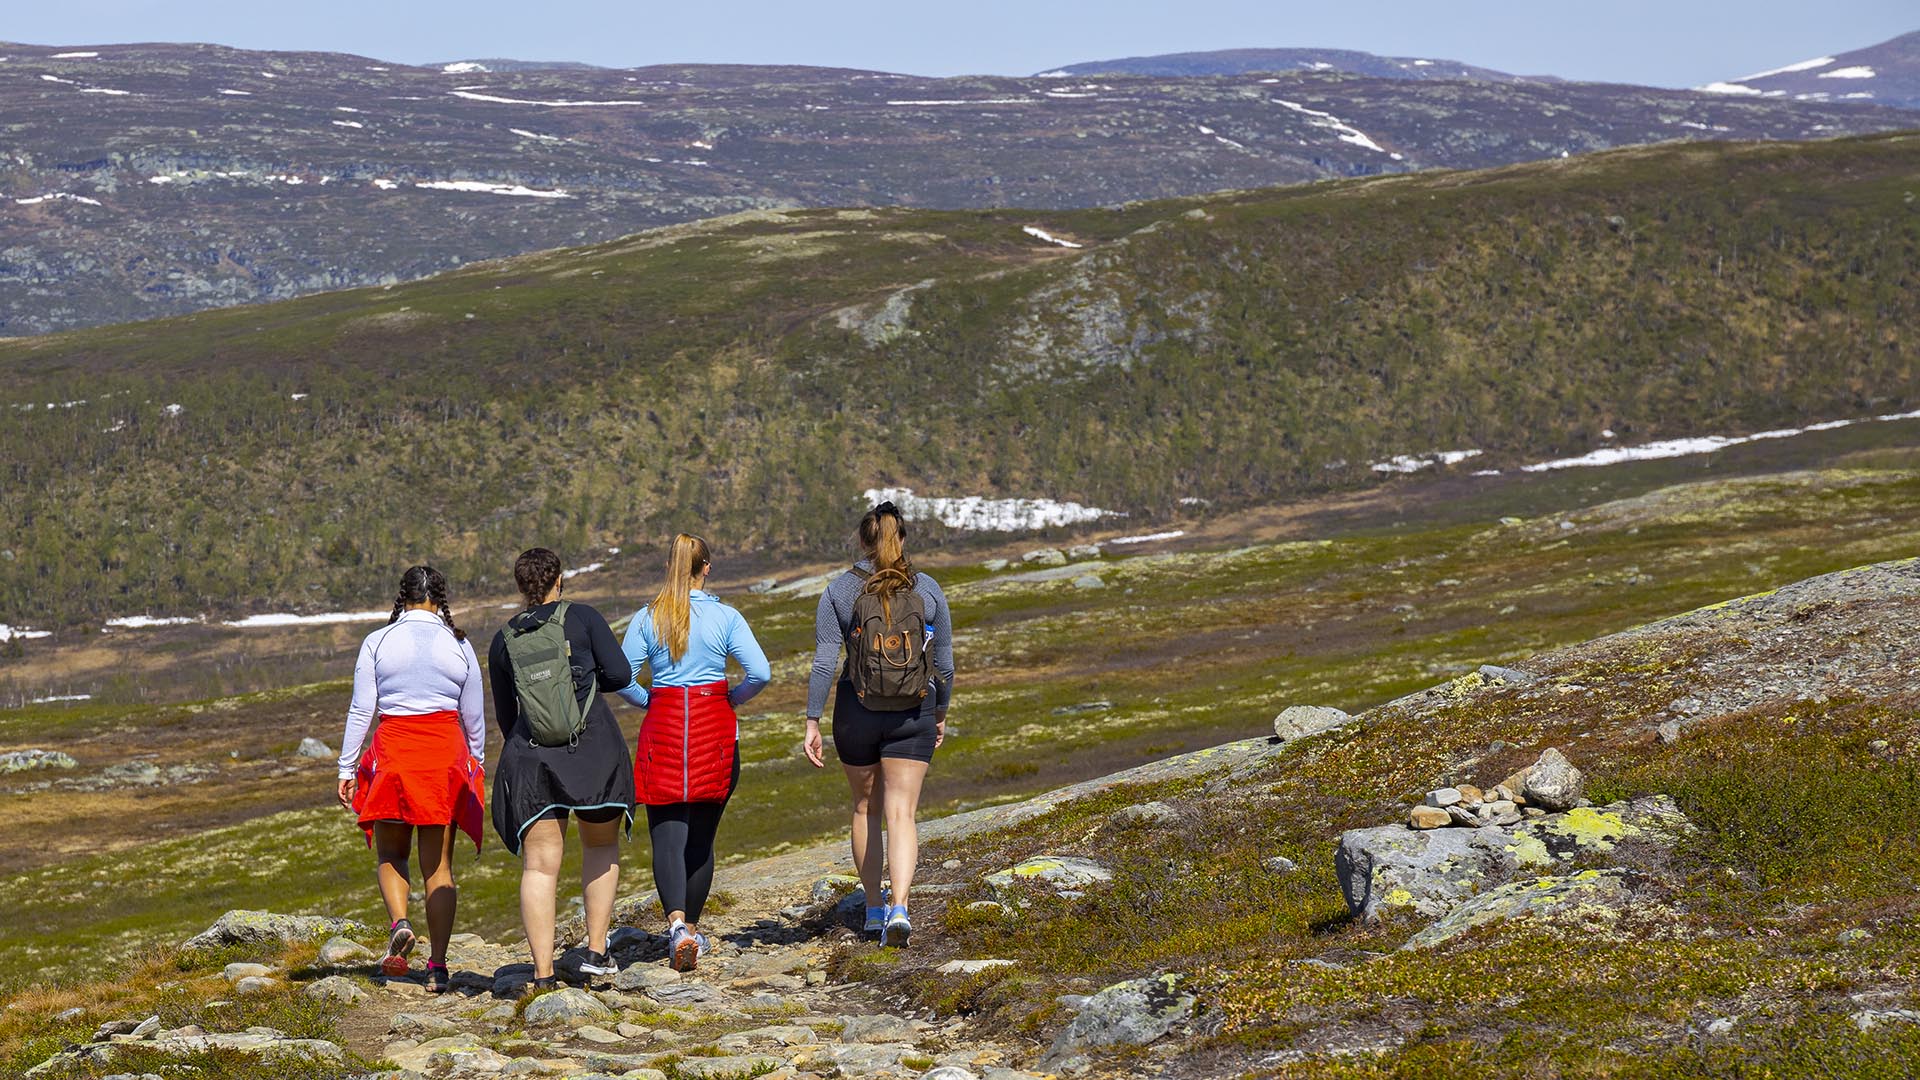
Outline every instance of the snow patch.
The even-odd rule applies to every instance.
[[[96,94],[101,94],[115,96],[131,96],[133,92],[119,89],[96,87],[88,87],[80,89],[79,93]]]
[[[97,58],[101,55],[97,52],[86,51],[88,52],[64,52],[51,55],[50,59],[88,59]]]
[[[1876,77],[1876,70],[1870,66],[1851,66],[1820,73],[1817,77],[1824,79],[1868,79]]]
[[[1032,236],[1045,242],[1068,248],[1083,248],[1083,244],[1058,238],[1035,226],[1024,226],[1022,230],[1025,234]]]
[[[364,129],[364,124],[357,121],[331,120],[330,123],[334,126],[356,129]]]
[[[291,400],[296,401],[306,400],[310,395],[304,392],[296,392],[289,395]]]
[[[71,201],[87,205],[96,206],[103,205],[100,201],[87,197],[65,192],[55,192],[38,196],[22,198],[17,198],[13,201],[19,205],[34,205],[49,201]]]
[[[583,566],[563,571],[563,578],[571,578],[583,574],[594,572],[603,569],[605,564],[601,562],[594,562]]]
[[[1388,473],[1413,473],[1439,465],[1453,465],[1480,455],[1484,452],[1477,449],[1470,449],[1413,455],[1398,455],[1386,461],[1371,464],[1370,468],[1375,472]]]
[[[175,403],[166,405],[162,410],[166,414],[171,417],[176,417],[180,415],[184,412],[184,407],[179,404]]]
[[[219,94],[231,96],[252,96],[252,92],[243,90],[227,88],[222,88],[218,90]]]
[[[68,85],[77,85],[76,81],[61,78],[50,74],[43,74],[39,76],[41,80],[56,83]]]
[[[1059,502],[1048,499],[992,499],[979,496],[953,497],[921,497],[906,488],[867,489],[864,496],[872,506],[884,501],[894,501],[907,520],[937,520],[950,527],[976,531],[1024,531],[1091,521],[1124,514],[1071,502]]]
[[[1121,537],[1106,541],[1107,545],[1128,545],[1161,541],[1174,539],[1185,535],[1185,530],[1173,530],[1164,532]]]
[[[30,704],[74,702],[92,700],[92,694],[80,694],[54,695],[30,699]]]
[[[1072,73],[1062,70],[1053,70],[1039,73],[1033,77],[1040,78],[1063,78],[1072,77]]]
[[[383,610],[346,613],[341,612],[312,615],[300,615],[288,613],[275,613],[256,615],[237,620],[224,622],[224,626],[236,628],[255,628],[334,624],[383,620],[391,617],[391,609]]]
[[[966,106],[970,105],[1033,104],[1034,98],[991,98],[989,99],[892,99],[885,102],[890,106]]]
[[[1795,63],[1745,76],[1734,81],[1738,83],[1745,83],[1780,75],[1810,70],[1835,63],[1835,57],[1826,56]]]
[[[373,185],[382,190],[392,190],[397,188],[401,185],[396,181],[383,178],[376,178],[371,181]]]
[[[451,90],[450,95],[470,100],[493,103],[524,105],[547,107],[592,107],[637,106],[647,104],[643,101],[631,99],[611,100],[545,100],[512,98],[460,90]]]
[[[334,111],[356,114],[363,112],[360,109],[346,106],[335,106]]]
[[[1696,90],[1700,92],[1730,95],[1753,96],[1760,96],[1765,93],[1761,90],[1734,82],[1726,82],[1716,81],[1697,87]]]
[[[510,196],[555,199],[571,198],[570,193],[562,189],[538,190],[515,184],[506,184],[478,181],[428,181],[414,183],[415,187],[425,189],[494,194]]]
[[[15,627],[0,622],[0,644],[15,639],[37,639],[51,636],[51,632],[35,630],[23,627]]]
[[[145,615],[112,618],[105,621],[104,626],[110,628],[141,629],[158,627],[197,624],[205,620],[200,617],[156,617]]]
[[[1920,409],[1911,412],[1822,422],[1800,428],[1778,429],[1741,436],[1709,436],[1663,440],[1631,447],[1607,447],[1575,457],[1553,460],[1522,466],[1524,472],[1541,472],[1570,468],[1603,466],[1632,461],[1653,460],[1709,453],[1758,441],[1789,438],[1808,433],[1838,429],[1864,423],[1920,419]]]
[[[560,137],[538,133],[518,128],[509,128],[510,133],[525,138],[549,142],[562,142],[567,141]]]
[[[449,63],[442,67],[441,72],[449,74],[484,73],[491,73],[491,70],[482,64],[470,61]]]
[[[1309,108],[1301,104],[1283,99],[1271,99],[1277,104],[1308,117],[1310,126],[1334,132],[1338,140],[1384,154],[1388,152],[1364,133],[1330,113]]]
[[[1425,66],[1433,66],[1435,62],[1427,59],[1417,59],[1412,62],[1414,66],[1424,67]]]

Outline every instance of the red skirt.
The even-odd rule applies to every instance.
[[[458,713],[452,710],[412,716],[381,715],[369,749],[358,765],[353,807],[371,846],[373,825],[384,820],[418,826],[456,826],[471,838],[479,852],[484,821],[484,768],[472,758]]]
[[[635,757],[636,801],[649,807],[694,802],[706,803],[725,802],[731,794],[737,739],[737,718],[728,698],[728,685],[724,680],[695,687],[651,687],[647,711],[638,736]]]

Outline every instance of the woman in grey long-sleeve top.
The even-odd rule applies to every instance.
[[[905,945],[912,930],[907,907],[918,856],[916,817],[921,788],[935,750],[943,741],[954,676],[951,613],[944,594],[932,577],[914,571],[904,552],[904,520],[891,502],[884,502],[863,517],[858,531],[865,557],[830,583],[821,596],[816,616],[816,653],[810,677],[804,753],[816,767],[825,767],[820,723],[830,690],[837,682],[832,727],[835,750],[849,783],[852,797],[852,854],[868,900],[866,931],[879,933],[888,945]],[[840,664],[841,652],[853,630],[853,606],[866,588],[884,588],[885,581],[910,582],[922,603],[930,629],[927,650],[934,672],[931,688],[918,707],[895,711],[871,710],[855,696],[848,673]],[[892,905],[880,905],[883,826]]]

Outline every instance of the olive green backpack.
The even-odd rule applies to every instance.
[[[505,644],[513,674],[520,715],[526,720],[532,744],[554,746],[575,744],[586,725],[586,716],[597,687],[590,683],[587,707],[581,707],[577,696],[571,660],[571,646],[565,634],[565,617],[570,605],[564,599],[557,604],[550,618],[534,628],[522,631],[509,624],[505,633]]]

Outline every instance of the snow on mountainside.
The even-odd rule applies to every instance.
[[[1704,91],[1735,96],[1815,102],[1862,102],[1920,110],[1920,30],[1862,49],[1807,59],[1730,80],[1717,81],[1698,88]]]
[[[1383,56],[1354,50],[1303,48],[1250,48],[1164,54],[1077,63],[1039,73],[1037,77],[1060,77],[1106,75],[1129,75],[1170,77],[1236,75],[1259,72],[1277,73],[1297,71],[1334,72],[1397,80],[1440,80],[1469,79],[1494,82],[1552,82],[1552,77],[1520,76],[1446,59]]]

